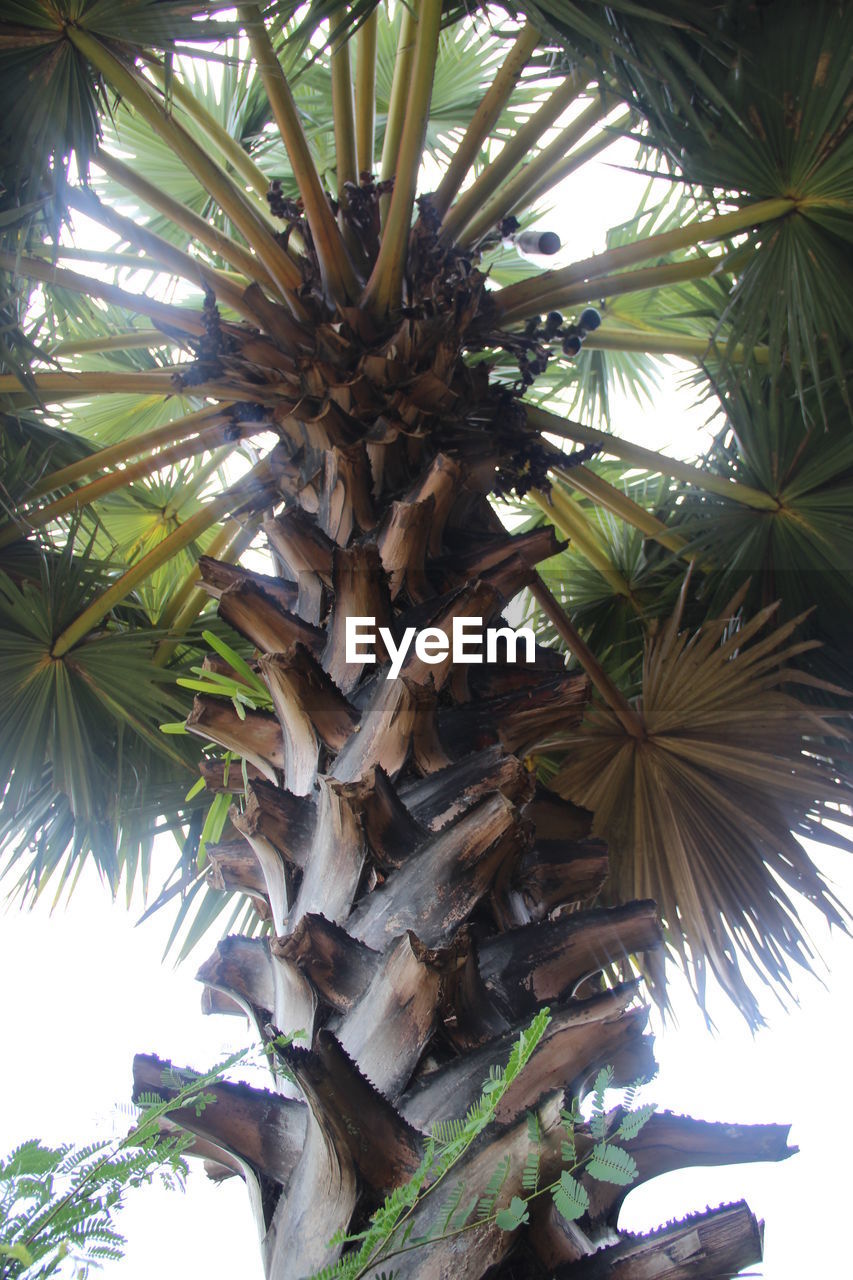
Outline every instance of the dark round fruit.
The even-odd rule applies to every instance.
[[[527,230],[518,234],[515,238],[516,247],[524,253],[543,255],[552,255],[559,251],[561,244],[560,238],[555,232]]]
[[[553,232],[545,232],[540,235],[538,251],[544,255],[552,255],[558,252],[561,246],[560,236]]]
[[[576,335],[570,335],[564,339],[562,346],[564,354],[571,357],[575,356],[580,352],[582,345],[582,339]]]
[[[601,314],[595,309],[590,307],[585,309],[581,314],[578,322],[580,327],[588,331],[594,331],[601,325]]]

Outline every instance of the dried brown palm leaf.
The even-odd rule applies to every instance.
[[[797,837],[850,801],[849,793],[825,753],[825,744],[847,736],[826,714],[802,703],[790,689],[795,682],[830,687],[788,665],[815,642],[791,640],[801,617],[760,636],[777,610],[774,604],[747,621],[740,617],[741,592],[722,614],[692,633],[680,629],[687,589],[686,581],[676,611],[646,643],[641,696],[635,704],[643,728],[633,735],[606,705],[594,702],[579,729],[561,739],[565,755],[551,785],[562,795],[595,811],[595,831],[607,840],[611,855],[611,895],[623,898],[654,896],[662,907],[670,950],[683,965],[701,1001],[709,969],[753,1026],[763,1021],[748,971],[788,993],[791,961],[810,969],[815,955],[799,916],[798,903],[806,898],[833,924],[847,929],[848,918]]]

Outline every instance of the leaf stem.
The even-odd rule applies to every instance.
[[[345,199],[344,188],[346,183],[358,184],[358,166],[356,146],[355,110],[348,39],[342,38],[332,52],[331,61],[332,104],[337,170],[338,201]]]
[[[712,335],[704,336],[614,328],[608,325],[585,337],[584,346],[590,349],[639,352],[650,354],[678,356],[689,360],[704,361],[711,357],[722,359],[727,357],[737,364],[748,358],[753,358],[756,364],[766,366],[770,359],[770,349],[765,346],[756,346],[747,350],[742,344],[736,344],[729,350],[724,341],[717,345]]]
[[[211,267],[103,203],[90,188],[70,188],[67,198],[71,206],[116,234],[124,241],[148,255],[152,265],[196,284],[204,290],[211,290],[216,298],[251,322],[257,319],[244,301],[243,290],[215,268]],[[143,269],[147,264],[143,260],[139,265]]]
[[[629,735],[640,741],[646,737],[646,731],[642,719],[624,695],[612,681],[589,647],[585,643],[566,612],[545,585],[537,573],[529,589],[535,599],[589,677],[593,685]]]
[[[527,421],[540,431],[578,442],[599,445],[603,451],[639,467],[663,474],[726,498],[745,506],[761,510],[775,511],[779,509],[779,501],[770,494],[747,485],[720,477],[692,465],[634,444],[602,431],[555,415],[533,405],[526,405]]]
[[[57,500],[17,517],[19,523],[0,531],[0,549],[21,535],[20,523],[28,530],[39,528],[74,511],[79,511],[111,493],[126,487],[175,463],[196,455],[217,450],[226,442],[236,447],[240,441],[233,436],[230,423],[214,421],[201,428],[189,440],[185,439],[124,467],[97,478]],[[265,430],[266,426],[253,423],[248,427],[252,433]],[[216,465],[221,465],[221,457]]]
[[[705,278],[726,270],[726,259],[722,257],[711,257],[703,254],[684,261],[662,264],[614,274],[543,292],[537,302],[542,311],[567,309],[572,306],[623,294],[663,287],[689,280]],[[592,338],[599,338],[599,330],[585,338],[585,345],[592,346]],[[508,321],[505,313],[503,320]]]
[[[495,194],[512,172],[526,157],[545,133],[571,104],[584,87],[589,77],[588,69],[575,69],[553,89],[539,108],[505,143],[500,151],[485,167],[470,187],[465,190],[448,211],[443,220],[441,238],[446,243],[456,239],[489,198]]]
[[[72,356],[106,352],[117,350],[154,349],[174,345],[176,340],[157,330],[140,328],[89,339],[63,339],[48,349],[48,353],[51,357]]]
[[[190,545],[204,532],[215,524],[227,513],[234,513],[254,500],[253,486],[262,486],[269,474],[268,462],[264,458],[247,475],[192,516],[128,570],[74,619],[54,642],[51,652],[53,658],[60,658],[97,626],[115,605],[121,602],[142,581],[177,553]]]
[[[581,138],[607,115],[614,103],[603,95],[598,97],[570,123],[546,146],[505,183],[486,201],[456,236],[457,243],[464,246],[474,245],[505,216],[532,204],[530,195],[544,175],[550,172],[557,162],[568,153]]]
[[[131,293],[111,284],[56,266],[39,258],[20,256],[0,249],[0,268],[14,274],[100,299],[135,314],[144,315],[165,329],[200,336],[204,333],[204,323],[197,311],[160,302],[143,294]]]
[[[310,227],[325,286],[331,300],[340,304],[355,300],[357,293],[356,279],[339,230],[312,158],[291,91],[260,12],[256,6],[239,6],[238,12],[246,30],[253,56],[290,161],[302,198],[306,219]]]
[[[377,260],[361,300],[361,305],[381,319],[396,312],[401,303],[406,259],[417,180],[421,162],[431,99],[441,20],[442,0],[419,0],[417,31],[410,84],[390,206]]]
[[[380,181],[385,182],[393,180],[397,169],[398,154],[407,105],[417,28],[414,5],[407,3],[402,6],[401,24],[398,39],[383,145],[380,173]],[[380,201],[381,221],[384,228],[390,204],[390,196],[386,195]]]
[[[135,171],[118,158],[101,149],[97,157],[97,162],[107,175],[180,228],[192,239],[201,243],[248,278],[257,281],[267,287],[275,287],[275,281],[262,262],[245,247],[208,222]]]
[[[150,84],[133,68],[117,59],[101,41],[79,27],[69,24],[65,28],[68,37],[78,50],[106,79],[147,124],[162,138],[217,202],[262,260],[286,300],[290,301],[292,292],[302,283],[301,272],[283,250],[240,188],[175,119],[169,116],[153,98]]]
[[[554,472],[562,482],[576,489],[669,550],[679,555],[683,555],[686,542],[682,536],[667,528],[663,522],[589,468],[583,465],[567,468],[558,467],[555,463]]]
[[[796,209],[796,200],[789,198],[777,198],[754,203],[729,213],[694,222],[638,240],[630,244],[615,247],[561,269],[546,272],[503,289],[498,296],[506,321],[520,320],[539,313],[543,297],[558,294],[567,287],[585,280],[591,280],[617,269],[696,245],[725,239],[783,217]]]
[[[361,26],[357,34],[355,108],[356,147],[358,172],[372,172],[374,164],[375,126],[376,57],[377,53],[378,14],[375,9]]]
[[[174,444],[195,434],[203,427],[211,424],[211,420],[218,422],[226,422],[225,405],[219,404],[203,408],[173,420],[164,425],[93,453],[75,463],[47,475],[32,489],[30,496],[36,498],[123,462],[132,457],[164,445]]]
[[[75,399],[91,395],[114,393],[168,395],[175,394],[171,368],[164,368],[153,371],[108,371],[96,370],[41,372],[34,375],[34,384],[37,390],[45,392],[49,399]],[[0,394],[10,393],[21,386],[12,375],[1,375],[0,380]]]
[[[536,490],[531,491],[531,498],[545,515],[590,563],[618,595],[626,599],[639,612],[628,583],[604,551],[596,534],[584,513],[563,491],[556,487],[551,490],[550,500],[546,495]]]
[[[274,387],[226,379],[198,384],[185,392],[175,386],[174,377],[185,366],[177,366],[173,368],[166,367],[156,371],[130,371],[124,372],[93,370],[50,372],[40,372],[34,375],[33,382],[36,391],[44,391],[48,400],[67,401],[95,395],[121,393],[144,395],[149,394],[167,397],[186,394],[196,398],[214,398],[230,404],[237,398],[259,404],[272,403],[277,399]],[[21,394],[21,385],[13,375],[0,375],[0,394]]]
[[[592,138],[577,147],[545,173],[538,182],[527,193],[526,203],[529,208],[555,186],[583,165],[606,149],[614,142],[617,135],[628,128],[634,114],[629,110],[619,116]]]
[[[154,665],[163,666],[190,625],[198,616],[211,598],[208,592],[198,585],[200,574],[196,565],[172,598],[160,621],[161,626],[169,629],[171,634],[158,645],[153,656]],[[236,521],[229,521],[215,537],[204,552],[206,556],[235,564],[255,535],[255,528],[242,525]]]
[[[522,72],[540,39],[540,31],[529,21],[519,34],[497,71],[494,79],[471,119],[433,198],[433,207],[440,216],[444,216],[460,189],[473,164],[517,86]]]
[[[181,80],[173,76],[170,85],[170,91],[174,99],[198,125],[207,137],[219,150],[223,157],[258,198],[257,205],[258,211],[270,222],[270,216],[265,197],[270,185],[270,180],[240,144],[215,118],[199,99],[187,87]],[[160,87],[165,85],[165,69],[159,60],[153,58],[146,64]]]

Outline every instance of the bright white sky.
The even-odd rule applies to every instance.
[[[194,972],[205,951],[176,970],[160,962],[169,928],[168,913],[134,929],[139,912],[112,904],[92,873],[83,877],[69,909],[4,914],[0,931],[0,1024],[5,1032],[0,1117],[0,1153],[34,1135],[47,1142],[91,1140],[128,1127],[113,1109],[129,1101],[133,1052],[155,1052],[180,1064],[206,1068],[243,1043],[246,1025],[240,1018],[202,1018]],[[704,1118],[742,1122],[790,1121],[801,1154],[780,1166],[742,1166],[669,1175],[641,1188],[627,1200],[622,1225],[639,1231],[672,1217],[743,1196],[766,1223],[765,1263],[750,1274],[778,1280],[838,1274],[834,1224],[845,1222],[849,1199],[837,1162],[840,1071],[849,1058],[849,993],[853,984],[853,943],[827,933],[816,921],[815,939],[828,967],[826,986],[797,975],[798,1009],[791,1013],[769,1010],[772,1025],[754,1039],[722,1001],[713,1011],[720,1033],[712,1039],[686,990],[675,989],[680,1026],[660,1031],[657,1044],[661,1073],[647,1094],[665,1107]],[[130,1240],[126,1260],[105,1266],[103,1273],[135,1280],[203,1275],[206,1280],[261,1280],[262,1273],[247,1196],[237,1179],[213,1187],[199,1169],[191,1176],[187,1195],[169,1194],[155,1187],[135,1193],[119,1224]],[[611,165],[632,163],[632,147],[586,168],[568,183],[547,226],[563,235],[566,261],[603,249],[603,228],[633,214],[646,181]],[[651,412],[626,403],[614,417],[614,432],[685,457],[698,451],[704,412],[692,411],[671,370]],[[845,902],[853,903],[853,867],[843,854],[819,850],[816,856]]]

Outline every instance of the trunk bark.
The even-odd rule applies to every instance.
[[[529,758],[541,744],[580,722],[589,693],[587,678],[567,670],[556,651],[537,646],[532,660],[513,662],[507,650],[473,665],[411,646],[392,680],[388,656],[410,629],[451,629],[465,619],[473,636],[505,624],[501,613],[556,547],[551,533],[509,534],[489,504],[492,490],[542,483],[549,461],[513,395],[460,358],[468,334],[495,322],[481,276],[419,223],[409,254],[421,301],[383,343],[364,314],[351,307],[315,327],[313,351],[294,350],[287,374],[262,362],[275,340],[276,313],[270,313],[267,346],[251,338],[251,376],[275,382],[283,512],[266,524],[277,576],[202,560],[202,578],[224,618],[254,645],[274,710],[237,714],[226,701],[199,697],[187,726],[248,760],[247,798],[232,811],[232,838],[210,850],[212,884],[251,895],[273,927],[268,938],[224,940],[200,971],[209,1010],[242,1009],[259,1028],[306,1035],[274,1065],[272,1093],[223,1084],[202,1116],[180,1115],[219,1177],[238,1166],[253,1195],[268,1280],[298,1280],[335,1261],[334,1233],[362,1227],[386,1192],[410,1178],[435,1122],[464,1115],[494,1063],[503,1065],[520,1030],[546,1002],[553,1019],[531,1062],[501,1102],[498,1122],[477,1140],[454,1175],[480,1191],[501,1159],[510,1159],[502,1196],[522,1195],[522,1170],[529,1147],[526,1111],[540,1117],[543,1168],[560,1176],[560,1104],[583,1095],[598,1068],[612,1063],[617,1084],[649,1076],[655,1067],[636,982],[615,979],[629,958],[662,944],[657,911],[649,901],[601,911],[592,902],[607,873],[607,849],[590,837],[591,815],[551,794],[534,780]],[[587,1180],[591,1211],[571,1225],[538,1200],[529,1226],[510,1233],[491,1222],[393,1258],[394,1277],[564,1276],[723,1276],[760,1259],[760,1235],[745,1209],[720,1210],[646,1240],[618,1236],[615,1225],[622,1190]],[[634,1142],[641,1177],[691,1164],[787,1155],[780,1132],[704,1126],[663,1116]],[[390,633],[370,657],[347,661],[346,622],[367,616]],[[414,1215],[414,1236],[430,1229],[442,1198],[435,1195]],[[149,1058],[137,1059],[136,1089],[163,1088]],[[201,770],[211,791],[227,789],[221,765],[206,761]],[[239,335],[231,328],[228,364],[239,367]]]

